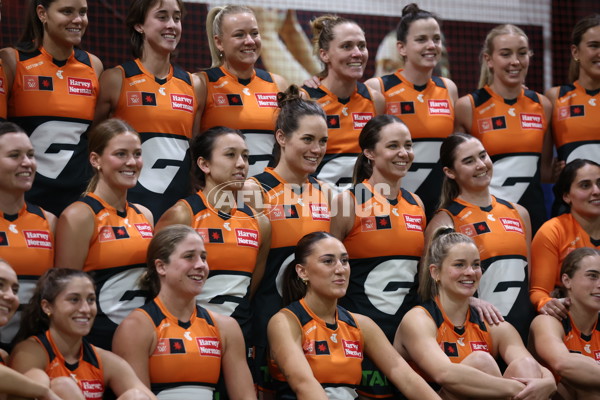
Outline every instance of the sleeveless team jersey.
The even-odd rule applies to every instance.
[[[245,135],[250,154],[248,176],[253,176],[260,173],[273,162],[274,131],[276,119],[277,103],[277,93],[286,88],[278,88],[271,74],[261,69],[256,69],[250,79],[237,78],[224,67],[216,67],[201,72],[205,77],[207,84],[207,96],[201,124],[202,131],[214,126],[225,125],[232,128],[241,130]]]
[[[600,129],[600,89],[592,91],[584,89],[576,80],[573,84],[560,86],[557,99],[553,105],[552,124],[552,130],[559,159],[569,162],[577,158],[588,159],[600,163],[600,137],[597,133]]]
[[[54,238],[50,227],[43,210],[37,206],[27,202],[18,213],[12,215],[0,213],[0,259],[4,259],[16,272],[20,286],[18,294],[20,304],[25,305],[29,302],[38,279],[44,272],[54,266]],[[21,317],[19,310],[8,323],[0,328],[0,342],[6,344],[10,343],[18,331]]]
[[[409,191],[417,194],[423,200],[428,218],[432,216],[438,205],[441,189],[440,183],[444,176],[439,160],[439,150],[444,139],[454,132],[454,107],[448,90],[444,82],[440,77],[434,76],[423,86],[411,84],[402,74],[402,69],[394,73],[378,78],[382,92],[386,101],[386,113],[399,117],[409,128],[413,142],[414,160],[407,174],[402,180],[402,185]]]
[[[563,341],[570,352],[584,355],[593,359],[600,365],[600,322],[597,322],[591,335],[584,335],[575,325],[569,314],[566,318],[561,321],[564,331]]]
[[[152,227],[142,212],[128,202],[126,212],[119,212],[93,193],[89,193],[80,200],[90,208],[95,220],[94,233],[90,241],[88,254],[82,269],[91,274],[96,285],[98,312],[91,332],[88,338],[94,345],[110,350],[112,345],[112,337],[117,326],[131,311],[145,303],[146,293],[139,289],[138,279],[146,267],[146,253],[147,247],[153,235]]]
[[[300,187],[288,183],[271,168],[267,168],[263,173],[251,178],[259,184],[263,192],[264,202],[271,207],[265,212],[271,223],[271,248],[268,255],[263,278],[252,301],[252,308],[254,312],[252,327],[252,342],[256,349],[257,366],[261,369],[258,379],[259,386],[263,385],[269,378],[267,364],[267,336],[266,331],[268,322],[272,316],[282,308],[282,279],[285,268],[294,259],[294,251],[297,243],[304,235],[316,231],[330,231],[330,210],[327,196],[322,190],[320,182],[312,176]]]
[[[567,213],[551,219],[544,224],[532,240],[531,251],[532,266],[531,271],[530,299],[538,311],[551,299],[550,293],[555,287],[562,286],[560,271],[563,260],[569,253],[577,248],[588,247],[600,249],[600,240],[591,238],[571,214]]]
[[[372,186],[366,180],[349,190],[355,202],[355,215],[353,227],[343,241],[349,255],[351,271],[349,287],[344,298],[340,300],[340,305],[351,311],[369,316],[378,324],[391,342],[402,317],[411,308],[417,304],[416,291],[416,281],[418,265],[424,246],[424,230],[426,222],[424,212],[410,192],[402,189],[397,198],[392,201],[375,192]]]
[[[202,237],[208,254],[207,261],[210,270],[208,279],[204,285],[202,291],[197,297],[198,304],[214,312],[234,317],[238,322],[247,337],[252,315],[249,299],[249,289],[252,275],[255,269],[261,237],[258,223],[254,211],[247,206],[233,209],[227,214],[216,210],[208,202],[203,192],[199,192],[181,201],[188,207],[192,216],[192,226]]]
[[[505,100],[486,85],[469,95],[472,105],[472,126],[469,132],[481,141],[494,163],[494,173],[490,186],[491,192],[498,197],[524,206],[530,215],[534,234],[546,220],[546,215],[540,177],[540,167],[542,147],[547,125],[544,109],[538,94],[530,90],[523,90],[515,100]]]
[[[361,369],[364,347],[364,340],[359,326],[351,313],[339,306],[337,307],[336,320],[335,324],[328,324],[313,313],[306,303],[304,298],[285,307],[282,311],[290,314],[296,319],[302,330],[301,342],[303,351],[307,360],[316,379],[323,387],[330,399],[349,400],[357,397],[355,387],[359,384],[362,374]],[[288,385],[285,378],[274,361],[272,359],[269,366],[274,378],[277,382],[277,399],[290,400],[296,399],[296,395]]]
[[[151,389],[161,400],[190,399],[205,400],[212,400],[214,389],[219,379],[221,366],[222,350],[221,340],[219,331],[210,312],[198,305],[189,322],[181,322],[168,311],[157,296],[153,301],[138,309],[144,313],[154,324],[158,343],[149,358],[149,370]]]
[[[356,89],[350,97],[345,99],[339,98],[322,85],[315,89],[305,86],[301,87],[309,97],[317,101],[323,108],[327,116],[328,138],[326,154],[317,170],[317,177],[340,191],[349,187],[352,181],[353,168],[358,155],[361,151],[358,141],[359,134],[368,121],[377,114],[369,87],[358,81]]]
[[[528,250],[524,223],[514,205],[504,200],[492,196],[492,203],[487,207],[480,207],[457,198],[446,209],[442,209],[453,221],[455,231],[460,232],[472,238],[477,246],[481,257],[482,275],[477,293],[478,297],[491,303],[497,307],[505,318],[518,330],[522,338],[527,339],[530,325],[535,313],[528,296],[529,287],[527,254]]]
[[[138,58],[116,67],[122,70],[123,77],[120,96],[113,115],[128,122],[141,136],[144,165],[135,188],[128,190],[128,200],[148,207],[156,220],[177,201],[190,193],[190,175],[191,161],[189,151],[189,139],[191,138],[193,125],[198,106],[190,74],[177,66],[172,66],[169,75],[164,79],[159,79],[147,71]]]
[[[465,324],[462,328],[455,327],[449,320],[439,302],[439,297],[434,300],[430,300],[417,307],[424,309],[429,315],[435,323],[437,327],[437,335],[436,339],[440,347],[453,363],[460,363],[470,354],[475,351],[484,351],[490,353],[493,351],[493,345],[492,338],[485,321],[480,318],[476,309],[469,307]],[[429,377],[428,381],[432,381]]]
[[[70,377],[74,379],[81,390],[86,400],[95,400],[103,398],[104,390],[104,379],[102,361],[99,355],[93,345],[89,344],[85,338],[82,341],[82,347],[79,360],[74,364],[67,363],[55,344],[49,330],[44,333],[33,337],[42,345],[48,356],[48,362],[45,371],[50,379],[61,377]]]
[[[26,193],[27,200],[40,206],[58,216],[66,206],[77,200],[84,190],[91,175],[87,153],[87,130],[93,119],[99,88],[97,76],[88,53],[77,48],[65,62],[56,60],[41,46],[39,50],[29,53],[15,51],[16,63],[15,75],[8,105],[8,118],[24,129],[29,135],[34,148],[37,162],[37,172],[32,189]]]
[[[7,92],[8,88],[7,86],[7,82],[3,66],[0,60],[0,121],[6,120],[7,116],[7,97],[8,99]]]

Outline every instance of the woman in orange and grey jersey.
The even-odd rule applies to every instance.
[[[277,93],[288,88],[288,82],[281,76],[256,68],[255,65],[261,53],[261,40],[259,27],[253,11],[249,7],[237,5],[226,5],[212,8],[207,15],[206,27],[212,60],[211,68],[195,74],[202,80],[206,90],[202,99],[204,106],[200,128],[204,131],[214,126],[226,125],[231,128],[239,129],[246,137],[250,153],[249,164],[249,176],[259,174],[268,166],[272,166],[273,159],[274,133],[277,104]]]
[[[600,128],[600,114],[596,111],[600,104],[600,67],[596,61],[599,56],[600,30],[600,14],[593,14],[578,21],[571,34],[571,62],[569,72],[569,84],[553,87],[545,93],[553,105],[552,122],[552,131],[561,167],[576,158],[587,159],[600,163],[600,140],[597,133]]]
[[[531,321],[536,314],[528,298],[530,261],[531,226],[527,210],[521,206],[492,195],[490,187],[495,169],[489,156],[481,142],[472,136],[462,133],[458,133],[450,136],[443,141],[440,151],[440,160],[445,176],[442,186],[442,192],[440,208],[428,225],[425,238],[430,238],[439,226],[450,226],[472,238],[480,250],[483,275],[477,292],[478,298],[490,303],[498,309],[499,315],[492,313],[484,316],[489,323],[496,322],[503,317],[515,327],[523,339],[527,338]],[[477,305],[477,301],[473,298],[472,305]]]
[[[268,328],[271,361],[270,366],[276,381],[277,398],[303,400],[350,399],[357,398],[355,389],[362,379],[361,364],[364,356],[370,357],[387,376],[394,385],[410,399],[440,399],[425,382],[402,358],[394,349],[376,323],[364,315],[352,313],[338,305],[338,300],[346,294],[350,276],[349,256],[340,240],[325,232],[314,232],[302,237],[295,250],[295,257],[286,268],[283,276],[285,307],[271,318]]]
[[[203,132],[192,140],[191,147],[192,157],[195,161],[195,174],[199,184],[202,189],[195,194],[179,201],[164,214],[156,225],[156,231],[173,224],[182,224],[190,226],[200,233],[203,239],[208,253],[207,260],[210,266],[210,273],[201,293],[197,298],[199,304],[212,311],[235,318],[241,326],[245,339],[249,339],[252,311],[250,307],[250,300],[264,273],[265,264],[270,245],[270,222],[264,214],[260,214],[244,203],[244,197],[238,198],[248,172],[248,149],[243,135],[237,130],[225,127],[217,126]]]
[[[570,300],[567,298],[553,298],[549,295],[555,288],[561,286],[562,278],[560,271],[560,267],[566,256],[576,248],[585,247],[600,249],[600,165],[594,161],[581,159],[575,159],[566,165],[553,188],[555,197],[560,203],[560,208],[568,211],[547,221],[540,229],[532,241],[532,260],[530,294],[531,301],[540,313],[552,315],[559,319],[566,318]]]
[[[406,358],[411,360],[431,382],[441,386],[440,396],[445,399],[467,398],[488,399],[508,398],[531,399],[548,399],[557,389],[551,372],[539,365],[527,350],[514,327],[505,321],[495,325],[489,325],[469,303],[478,286],[482,274],[479,250],[471,238],[448,227],[439,227],[433,235],[426,253],[419,285],[419,293],[423,302],[405,315],[398,329],[393,346]],[[508,365],[503,375],[495,360],[500,356]]]
[[[143,271],[147,247],[153,234],[153,220],[150,211],[141,205],[129,203],[127,199],[127,191],[135,186],[143,164],[141,155],[142,147],[139,135],[123,120],[109,119],[94,127],[89,135],[90,162],[95,172],[84,197],[67,208],[60,217],[57,224],[55,265],[63,267],[84,270],[92,275],[96,284],[99,315],[95,320],[94,326],[88,338],[92,344],[110,350],[113,333],[117,326],[133,309],[144,304],[144,296],[136,282]]]
[[[261,390],[267,389],[270,381],[267,365],[267,349],[266,330],[269,319],[282,307],[281,286],[280,277],[285,266],[293,256],[294,247],[300,238],[310,232],[330,229],[330,211],[331,197],[329,188],[311,175],[315,172],[324,155],[327,142],[327,129],[324,110],[314,101],[301,99],[297,86],[293,85],[284,93],[278,93],[278,101],[280,108],[276,123],[276,164],[274,168],[269,167],[261,174],[247,180],[244,189],[251,204],[255,209],[266,213],[271,223],[271,244],[266,263],[264,275],[256,291],[252,304],[254,312],[251,344],[255,349],[257,369],[255,378]]]
[[[423,200],[428,218],[433,215],[439,204],[440,185],[443,175],[439,160],[439,148],[443,139],[454,131],[454,104],[458,97],[456,85],[449,79],[431,75],[441,58],[443,48],[440,24],[436,16],[428,11],[420,9],[417,4],[411,3],[403,8],[401,19],[396,30],[398,51],[404,62],[404,66],[392,74],[366,80],[366,85],[382,93],[386,104],[386,113],[399,117],[408,127],[411,133],[415,160],[403,180],[403,187],[419,196]]]
[[[97,309],[94,284],[92,279],[86,272],[64,268],[50,268],[38,281],[31,301],[24,310],[21,328],[17,336],[18,342],[10,357],[10,366],[23,374],[34,377],[42,376],[43,381],[50,381],[50,387],[64,399],[96,400],[103,397],[105,391],[110,388],[119,400],[157,400],[150,390],[139,380],[131,366],[125,361],[111,352],[96,347],[90,344],[85,337],[90,332]],[[63,390],[69,390],[68,396],[63,394]]]
[[[3,86],[10,95],[8,102],[8,119],[18,124],[28,133],[37,155],[38,167],[34,185],[25,197],[29,200],[58,216],[67,205],[79,198],[91,174],[86,160],[87,140],[87,131],[93,119],[99,88],[98,78],[103,70],[102,62],[93,55],[78,48],[88,24],[87,0],[38,0],[28,2],[25,30],[15,48],[0,49],[0,56],[7,79]]]
[[[3,259],[15,269],[20,281],[19,299],[21,304],[27,304],[32,294],[37,279],[48,269],[54,266],[54,233],[57,217],[38,206],[25,201],[25,194],[32,186],[37,166],[33,146],[25,131],[14,123],[5,121],[0,123],[0,201],[0,259]],[[0,329],[0,342],[7,347],[17,333],[20,319],[20,311]]]
[[[563,298],[568,297],[571,302],[567,316],[561,320],[548,315],[538,315],[531,325],[531,340],[538,358],[549,366],[559,380],[558,391],[562,399],[600,399],[600,326],[599,322],[600,302],[600,250],[584,247],[573,250],[565,259],[561,268],[561,276],[562,286],[558,288],[558,296]]]
[[[350,259],[350,279],[346,295],[339,300],[339,304],[348,310],[368,316],[380,327],[391,343],[397,328],[404,314],[417,304],[417,280],[418,264],[424,247],[425,211],[419,197],[401,187],[403,180],[414,158],[411,135],[406,125],[397,117],[390,115],[379,115],[370,120],[361,131],[358,142],[363,152],[358,156],[354,171],[354,186],[336,197],[331,229],[331,233],[343,242]],[[364,375],[370,377],[365,384],[359,386],[358,391],[362,396],[380,398],[393,396],[392,389],[371,359],[366,357],[362,367]]]
[[[317,101],[326,112],[329,139],[326,154],[317,171],[317,177],[340,191],[348,187],[352,182],[350,172],[360,151],[358,136],[361,130],[373,116],[385,113],[385,102],[381,93],[372,90],[361,82],[368,58],[368,51],[364,32],[358,24],[342,17],[330,15],[322,15],[311,22],[314,50],[324,66],[324,70],[319,74],[320,82],[317,88],[303,86],[303,95]]]
[[[482,51],[479,89],[468,95],[462,97],[457,101],[455,109],[456,114],[455,125],[458,131],[469,133],[479,139],[489,154],[494,164],[494,176],[490,185],[491,193],[500,198],[524,206],[530,214],[533,235],[547,219],[541,183],[551,181],[552,141],[549,125],[552,109],[551,103],[545,96],[523,87],[532,54],[526,34],[517,26],[506,24],[493,28],[486,37]]]
[[[196,304],[196,298],[200,293],[208,277],[207,253],[201,235],[189,226],[177,224],[164,227],[152,240],[148,248],[147,267],[141,284],[153,300],[130,314],[118,328],[113,341],[114,351],[128,361],[140,379],[161,399],[185,399],[212,400],[214,389],[222,372],[230,399],[257,400],[250,372],[246,363],[244,343],[240,328],[234,319],[207,310]]]
[[[128,192],[128,199],[132,202],[141,204],[150,209],[156,220],[178,200],[191,194],[190,179],[191,160],[189,153],[189,141],[199,128],[199,121],[204,100],[201,81],[172,62],[172,55],[176,50],[182,31],[182,19],[186,15],[183,0],[132,0],[130,4],[126,22],[135,59],[104,72],[100,79],[101,90],[94,122],[98,123],[112,115],[128,122],[141,136],[146,167],[140,176],[137,185]]]

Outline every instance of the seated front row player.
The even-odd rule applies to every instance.
[[[426,255],[424,266],[429,266],[422,270],[419,291],[424,303],[410,310],[404,317],[397,331],[394,346],[403,356],[413,361],[430,380],[441,386],[440,395],[447,399],[466,398],[486,399],[509,398],[524,398],[548,399],[557,389],[551,372],[538,364],[525,347],[515,328],[506,321],[495,325],[488,325],[469,304],[469,299],[477,290],[482,273],[479,250],[471,238],[463,234],[454,232],[452,228],[441,227],[434,233]],[[495,359],[500,356],[506,362],[507,367],[503,375]]]
[[[327,232],[314,232],[304,236],[297,244],[294,260],[288,265],[284,273],[284,304],[289,304],[272,317],[268,326],[268,337],[272,360],[270,366],[276,385],[276,399],[301,399],[320,400],[357,398],[355,388],[361,381],[363,356],[367,355],[386,375],[390,381],[410,399],[440,399],[422,378],[415,373],[393,348],[380,328],[369,317],[352,313],[337,305],[339,299],[345,295],[348,286],[350,273],[348,254],[342,242]]]

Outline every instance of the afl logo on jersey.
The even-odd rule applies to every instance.
[[[150,92],[131,91],[133,92],[127,92],[127,107],[134,106],[157,106],[156,95],[157,94]]]
[[[506,124],[506,120],[504,116],[499,116],[496,117],[480,119],[476,122],[478,122],[479,132],[483,133],[494,130],[506,129],[507,125]]]
[[[41,76],[23,75],[23,91],[53,91],[53,78],[49,76]]]

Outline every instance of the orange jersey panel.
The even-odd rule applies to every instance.
[[[8,95],[7,90],[8,92],[7,82],[4,70],[0,60],[0,120],[6,120],[7,116],[7,106],[8,108],[7,101]]]
[[[592,358],[600,365],[600,323],[597,322],[593,331],[589,336],[582,333],[575,325],[569,314],[567,317],[561,321],[564,329],[565,334],[563,338],[563,341],[570,352],[580,354]]]
[[[208,388],[212,391],[219,380],[223,347],[219,331],[210,312],[198,306],[187,323],[181,322],[167,310],[158,297],[151,302],[139,309],[154,323],[157,340],[157,344],[149,358],[149,372],[152,391],[157,394],[163,391],[167,394],[169,390],[182,385],[190,385]]]
[[[544,304],[550,300],[550,293],[556,286],[561,286],[560,271],[563,260],[571,251],[581,247],[588,247],[600,249],[600,241],[592,239],[573,217],[570,212],[551,219],[542,226],[533,239],[531,248],[532,258],[530,298],[539,311]]]
[[[96,400],[103,397],[104,389],[104,379],[102,361],[94,346],[89,344],[84,337],[80,358],[76,364],[67,364],[63,356],[57,348],[49,331],[44,333],[34,337],[44,348],[48,356],[48,363],[45,371],[50,379],[61,377],[70,377],[74,379],[82,391],[86,400]]]
[[[590,91],[584,89],[577,81],[572,84],[560,86],[557,99],[553,105],[552,124],[552,131],[559,158],[568,162],[576,158],[589,159],[600,163],[600,139],[598,133],[600,129],[600,114],[598,110],[600,106],[600,90]]]

